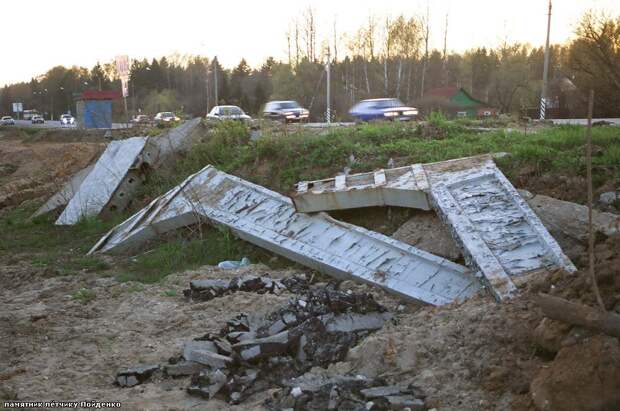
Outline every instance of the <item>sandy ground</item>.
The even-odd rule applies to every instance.
[[[231,278],[242,273],[269,274],[276,278],[297,273],[291,270],[272,271],[263,266],[256,265],[237,270],[222,270],[212,267],[171,275],[159,284],[118,283],[114,278],[99,278],[84,274],[73,276],[45,278],[45,272],[14,266],[1,268],[3,288],[0,292],[0,326],[4,331],[0,346],[2,397],[24,400],[80,400],[121,401],[125,410],[209,409],[262,409],[261,403],[270,392],[257,396],[235,408],[218,400],[206,401],[185,394],[188,379],[158,380],[131,388],[120,389],[112,384],[116,371],[138,364],[161,364],[180,353],[183,342],[208,332],[217,332],[228,319],[242,312],[266,314],[288,300],[291,294],[263,295],[240,292],[202,303],[189,302],[181,295],[190,280],[196,278]],[[528,328],[536,321],[521,303],[498,305],[488,297],[477,298],[460,306],[437,308],[408,305],[383,293],[352,282],[345,282],[340,287],[357,291],[372,291],[380,302],[397,314],[395,320],[351,351],[347,362],[332,365],[330,372],[344,371],[383,376],[395,381],[413,381],[428,394],[430,403],[444,410],[504,409],[525,394],[532,373],[539,361],[533,357],[527,342]],[[85,304],[70,297],[83,287],[92,290],[97,297]],[[504,390],[507,384],[515,388]]]

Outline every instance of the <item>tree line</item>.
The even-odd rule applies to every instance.
[[[331,77],[332,113],[336,119],[346,119],[348,108],[361,99],[381,97],[397,97],[407,104],[422,106],[429,90],[447,86],[462,87],[474,97],[496,107],[503,113],[522,113],[539,105],[545,49],[520,43],[504,43],[494,48],[480,47],[457,53],[428,48],[429,28],[427,18],[418,16],[389,18],[370,17],[356,32],[339,34],[335,23],[331,34],[318,42],[315,12],[310,8],[291,24],[285,35],[287,55],[282,62],[268,57],[260,67],[251,68],[244,58],[235,68],[223,68],[216,58],[179,54],[150,60],[133,60],[130,71],[128,107],[131,114],[142,113],[153,114],[159,111],[180,111],[193,115],[203,115],[215,104],[236,104],[255,116],[269,99],[295,99],[309,109],[313,118],[323,120],[326,107],[326,62],[330,63]],[[588,11],[575,29],[575,38],[565,44],[552,45],[550,51],[550,97],[560,100],[565,116],[584,117],[587,105],[585,98],[589,89],[595,90],[595,117],[620,116],[620,18]],[[56,117],[65,112],[75,110],[74,96],[87,89],[120,90],[121,85],[113,63],[97,64],[92,68],[59,66],[28,82],[6,85],[0,92],[0,113],[10,113],[12,102],[23,102],[24,106]],[[116,116],[122,116],[122,104],[115,104]]]

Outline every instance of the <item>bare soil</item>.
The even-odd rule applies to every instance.
[[[115,373],[121,369],[141,364],[161,364],[180,353],[183,342],[209,332],[217,332],[227,320],[242,312],[266,314],[286,302],[290,294],[275,295],[238,292],[203,303],[189,302],[182,295],[190,280],[197,278],[230,278],[245,273],[268,274],[276,278],[298,274],[299,270],[272,270],[259,264],[237,270],[223,270],[208,266],[194,271],[172,274],[158,284],[120,283],[111,277],[103,278],[86,273],[73,276],[49,277],[50,273],[23,263],[0,267],[0,328],[4,331],[0,343],[0,397],[7,399],[42,400],[81,400],[121,401],[127,410],[246,409],[263,409],[262,403],[273,391],[258,394],[236,407],[218,400],[207,401],[186,395],[187,379],[157,379],[132,388],[119,388],[113,384]],[[520,297],[499,305],[488,296],[477,297],[465,302],[437,308],[406,303],[375,289],[348,281],[341,284],[341,289],[370,292],[395,315],[395,320],[350,350],[346,361],[332,365],[324,372],[330,374],[347,372],[383,377],[394,383],[412,382],[426,392],[428,404],[440,410],[535,410],[530,391],[531,383],[554,357],[537,347],[534,331],[543,318],[530,298],[534,293],[544,291],[590,304],[593,300],[586,274],[542,273],[529,280]],[[610,309],[620,312],[620,258],[616,250],[620,239],[611,238],[597,245],[597,267],[605,299]],[[92,299],[86,302],[75,298],[80,289],[88,289]]]
[[[104,149],[103,143],[95,142],[29,142],[15,138],[1,138],[0,143],[0,209],[21,204],[23,201],[48,195],[56,191],[66,179],[96,159]]]

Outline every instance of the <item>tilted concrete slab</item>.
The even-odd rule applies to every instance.
[[[124,208],[113,203],[116,201],[123,205],[128,201],[130,189],[137,184],[138,175],[131,175],[131,169],[138,169],[142,161],[141,154],[147,140],[147,137],[135,137],[124,140],[113,141],[109,144],[93,168],[80,185],[79,189],[71,199],[63,212],[56,221],[56,225],[73,225],[83,218],[100,214],[106,208],[113,210]],[[123,185],[127,186],[120,190]],[[114,198],[115,194],[119,198]]]
[[[313,212],[376,206],[395,206],[417,208],[429,211],[430,207],[426,193],[428,189],[426,177],[422,168],[419,164],[410,166],[351,175],[340,175],[333,178],[308,182],[301,182],[296,185],[296,192],[291,196],[298,212]]]
[[[490,156],[475,157],[423,165],[429,181],[431,199],[433,207],[448,226],[456,241],[461,245],[467,262],[470,267],[481,271],[497,299],[509,297],[517,291],[512,278],[544,269],[558,267],[570,271],[576,270],[571,261],[565,256],[560,247],[525,201],[497,167]]]
[[[436,305],[444,304],[473,295],[479,288],[479,282],[467,268],[372,231],[334,220],[324,213],[310,215],[296,212],[291,200],[284,196],[207,166],[112,230],[97,243],[90,252],[118,252],[135,248],[163,233],[185,226],[205,221],[227,226],[240,238],[297,262],[340,279],[353,279],[384,288],[388,291],[410,299]]]
[[[292,197],[298,211],[312,212],[382,205],[400,206],[427,209],[430,203],[448,227],[462,250],[471,269],[481,271],[495,296],[500,300],[511,295],[517,290],[511,278],[550,267],[559,267],[573,272],[575,268],[532,210],[496,166],[490,154],[429,164],[421,164],[369,173],[341,176],[331,179],[298,183],[296,192]]]
[[[144,149],[143,155],[144,161],[152,167],[156,167],[179,152],[187,150],[191,147],[192,143],[191,134],[201,122],[201,118],[198,117],[191,120],[186,121],[175,127],[170,129],[158,136],[150,137]]]
[[[74,174],[63,186],[58,192],[48,199],[48,201],[39,208],[31,217],[36,217],[47,213],[64,206],[70,201],[78,190],[84,180],[92,170],[95,164],[91,164]]]
[[[185,122],[157,136],[149,137],[142,150],[140,160],[152,168],[156,168],[179,152],[189,149],[192,144],[191,134],[201,122],[200,117]],[[54,195],[31,216],[35,217],[47,213],[68,204],[78,191],[82,183],[94,168],[96,164],[91,164],[71,177],[58,192]],[[144,178],[144,170],[138,171],[134,166],[135,172],[129,171],[119,185],[116,200],[108,206],[120,211],[131,201],[131,195],[137,186]]]

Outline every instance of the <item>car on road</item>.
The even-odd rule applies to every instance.
[[[155,122],[159,124],[164,123],[170,123],[178,121],[180,121],[180,118],[176,116],[173,112],[160,112],[155,115],[154,120]]]
[[[0,119],[0,125],[15,125],[15,123],[14,119],[10,116],[5,116]]]
[[[390,120],[408,121],[416,119],[418,115],[418,108],[405,106],[399,99],[393,98],[379,98],[375,99],[362,100],[350,109],[349,114],[357,121]]]
[[[44,118],[40,115],[33,115],[31,118],[31,123],[34,124],[44,124],[45,122]]]
[[[220,121],[229,120],[247,122],[251,121],[251,117],[244,112],[240,107],[231,105],[214,106],[211,111],[206,116],[207,120],[212,121]]]
[[[62,114],[60,118],[60,122],[61,126],[68,126],[75,125],[75,118],[70,114]]]
[[[263,117],[269,119],[285,122],[285,123],[292,122],[304,122],[308,121],[309,115],[309,111],[301,106],[295,101],[269,101],[266,105],[263,111]]]
[[[142,115],[136,115],[131,121],[132,123],[137,124],[146,124],[150,123],[150,120],[148,116],[146,115],[140,114]]]

